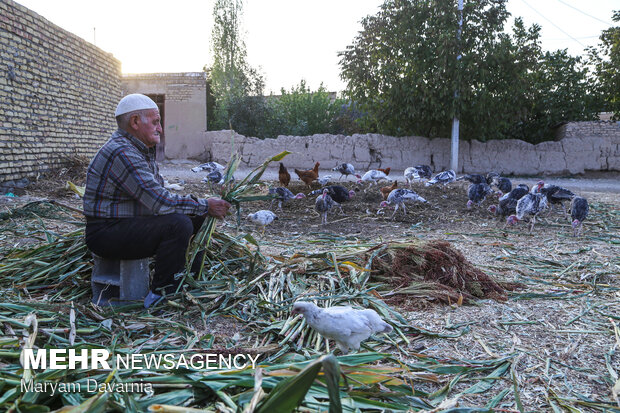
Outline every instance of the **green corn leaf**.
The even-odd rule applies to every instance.
[[[330,354],[319,358],[314,361],[298,374],[280,382],[269,394],[258,408],[255,413],[268,413],[277,412],[286,413],[291,412],[302,403],[318,375],[319,371],[323,368],[326,378],[330,402],[329,413],[338,413],[342,411],[338,386],[340,374],[338,362],[334,356]]]

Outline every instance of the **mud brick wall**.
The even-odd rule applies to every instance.
[[[68,155],[81,155],[92,156],[116,128],[113,113],[120,96],[121,63],[110,54],[59,27],[32,11],[10,0],[0,0],[0,183],[25,178],[31,178],[65,163]]]
[[[450,165],[450,139],[443,138],[431,139],[415,136],[399,138],[375,134],[360,134],[351,136],[318,134],[310,136],[280,136],[275,139],[262,140],[235,134],[234,145],[241,155],[243,164],[252,167],[259,165],[266,159],[285,150],[293,152],[283,160],[287,167],[308,169],[318,160],[323,168],[331,168],[341,162],[350,162],[360,171],[380,167],[390,167],[396,171],[419,164],[429,164],[437,171],[448,169]],[[587,170],[600,171],[620,171],[620,133],[609,133],[598,135],[589,132],[575,133],[558,141],[545,142],[535,145],[519,140],[499,140],[484,142],[474,141],[461,141],[459,147],[459,172],[471,173],[495,171],[506,175],[577,174]],[[210,159],[224,163],[230,159],[231,147],[231,131],[211,131],[206,133],[196,152],[210,153]]]
[[[122,80],[122,94],[141,93],[149,95],[164,95],[163,122],[164,133],[162,141],[165,157],[175,159],[205,156],[194,151],[200,146],[200,142],[207,128],[206,95],[206,72],[188,72],[180,73],[124,74]],[[158,150],[162,147],[160,143]]]

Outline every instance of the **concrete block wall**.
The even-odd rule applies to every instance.
[[[76,154],[92,156],[116,128],[113,112],[121,96],[120,91],[121,63],[110,54],[57,26],[36,13],[10,0],[0,0],[0,183],[23,178],[31,178],[54,167],[61,166],[65,156]]]
[[[285,136],[265,140],[234,134],[234,147],[241,155],[244,166],[255,167],[268,158],[285,150],[293,152],[283,160],[287,167],[308,169],[318,160],[323,168],[331,168],[342,162],[353,163],[359,171],[380,167],[390,167],[396,171],[419,164],[430,164],[436,172],[450,168],[450,140],[441,138],[431,139],[416,136],[398,138],[374,134],[346,136],[340,135],[315,135],[303,137]],[[485,142],[473,141],[460,141],[459,150],[459,173],[468,173],[496,171],[507,175],[578,174],[587,170],[604,171],[620,171],[620,135],[614,136],[583,136],[566,138],[559,141],[545,142],[535,145],[519,140],[502,140]],[[206,133],[199,145],[201,151],[210,153],[210,159],[224,164],[231,158],[231,131],[212,131]]]

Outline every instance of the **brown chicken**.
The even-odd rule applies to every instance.
[[[296,169],[294,170],[297,175],[298,175],[299,179],[303,181],[306,185],[310,187],[312,182],[316,180],[319,177],[318,170],[320,163],[316,162],[313,169],[309,170],[300,170]]]
[[[397,188],[397,181],[394,181],[392,185],[390,186],[385,186],[380,188],[380,190],[384,199],[386,201],[391,191]]]
[[[288,171],[284,166],[283,163],[280,162],[278,177],[279,175],[279,182],[281,186],[286,187],[287,187],[290,181],[291,177]]]
[[[384,169],[378,168],[376,169],[379,171],[380,171],[384,172],[386,176],[388,176],[390,172],[391,168],[389,167]]]

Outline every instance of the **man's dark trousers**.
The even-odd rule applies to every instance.
[[[108,219],[88,218],[86,229],[86,244],[91,251],[104,258],[113,259],[140,259],[155,256],[155,269],[151,286],[151,291],[161,294],[171,294],[175,292],[180,280],[175,280],[174,275],[184,269],[187,248],[192,234],[196,234],[204,221],[205,216],[198,216],[192,217],[182,214],[173,214],[126,218],[112,218]],[[202,255],[195,260],[192,271],[201,263]]]

